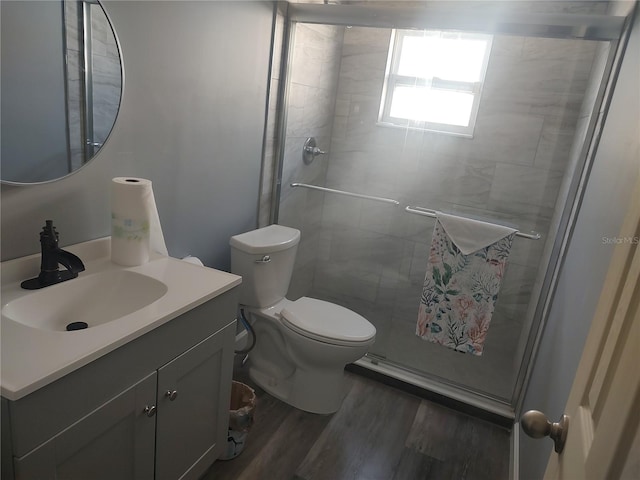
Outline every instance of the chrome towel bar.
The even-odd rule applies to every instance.
[[[416,214],[433,218],[437,218],[437,210],[427,209],[422,207],[410,206],[405,207],[405,211],[409,213]],[[521,237],[529,239],[536,240],[540,239],[541,237],[540,233],[533,231],[530,233],[525,233],[518,231],[516,231],[515,235]]]
[[[400,205],[400,202],[392,199],[381,197],[367,195],[350,192],[313,185],[306,184],[302,183],[291,183],[290,186],[293,187],[300,187],[315,190],[347,196],[365,199],[384,203],[396,205]]]
[[[302,183],[291,183],[290,186],[294,188],[298,187],[303,188],[331,193],[358,198],[360,198],[395,205],[400,205],[400,202],[393,199],[367,195],[324,187]],[[406,206],[405,211],[409,213],[416,214],[433,218],[437,218],[437,211],[434,210],[416,206]],[[537,240],[541,238],[541,234],[534,231],[527,233],[516,231],[515,235],[521,237],[534,240]]]

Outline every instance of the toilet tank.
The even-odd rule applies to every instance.
[[[292,228],[279,225],[271,225],[262,228],[234,236],[230,238],[231,254],[231,272],[238,275],[242,276],[242,283],[240,287],[240,304],[258,308],[269,307],[284,298],[289,286],[294,266],[297,248],[300,238],[300,231]]]

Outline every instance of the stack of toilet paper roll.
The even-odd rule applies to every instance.
[[[152,251],[164,255],[168,254],[161,227],[152,187],[152,182],[146,179],[130,177],[117,177],[112,180],[112,194],[111,198],[112,216],[111,257],[112,262],[125,266],[137,266],[148,262]]]

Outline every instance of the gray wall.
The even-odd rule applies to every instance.
[[[68,159],[65,125],[65,87],[63,41],[63,9],[60,1],[14,2],[2,1],[1,6],[2,57],[1,100],[2,146],[1,151],[2,158],[17,160],[2,163],[2,177],[15,181],[39,181],[68,173]]]
[[[208,265],[225,269],[229,263],[228,237],[257,225],[257,208],[273,11],[272,2],[130,2],[108,1],[103,4],[113,23],[122,46],[125,77],[124,93],[120,114],[112,134],[94,161],[74,175],[58,182],[26,187],[2,185],[1,222],[2,260],[39,252],[38,232],[46,219],[54,219],[64,245],[110,235],[110,180],[115,176],[138,176],[151,179],[169,252],[173,256],[197,255]]]
[[[557,421],[564,409],[612,254],[613,245],[603,243],[603,237],[615,237],[619,231],[632,189],[640,173],[640,94],[638,88],[640,73],[640,17],[636,17],[633,29],[604,129],[575,229],[559,279],[558,285],[525,399],[523,412],[531,409],[542,410],[552,421]],[[520,479],[526,480],[541,479],[553,444],[548,439],[534,440],[522,434],[520,444]]]

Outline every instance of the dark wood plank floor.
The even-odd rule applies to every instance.
[[[201,480],[442,480],[508,480],[509,452],[509,432],[496,425],[476,419],[353,373],[347,373],[348,391],[341,409],[333,415],[316,415],[300,411],[272,397],[253,385],[241,367],[234,372],[235,378],[254,387],[258,396],[254,426],[249,433],[244,451],[235,459],[216,462]]]

